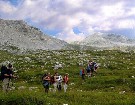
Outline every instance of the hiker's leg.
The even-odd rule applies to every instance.
[[[46,86],[45,91],[45,93],[48,93],[49,90]]]
[[[53,84],[54,88],[54,92],[56,92],[57,88],[57,83],[56,82]]]
[[[11,88],[13,84],[10,78],[8,85],[8,90],[11,90]]]
[[[9,88],[8,84],[9,86],[9,78],[5,78],[3,81],[3,91],[6,92],[8,91],[8,86]]]
[[[67,88],[67,84],[65,83],[63,87],[64,87],[64,92],[66,92]]]
[[[49,91],[49,83],[47,86],[47,94]]]
[[[59,88],[60,92],[62,89],[62,84],[60,83]]]
[[[92,78],[93,74],[93,69],[92,68],[90,73]]]

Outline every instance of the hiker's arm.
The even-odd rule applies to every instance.
[[[54,80],[56,83],[56,76],[54,76]]]
[[[44,80],[51,80],[47,77],[46,76]]]
[[[43,80],[48,80],[49,82],[50,78],[46,77],[44,77]]]
[[[10,76],[14,78],[17,78],[17,76],[15,76],[13,71],[12,70]]]
[[[12,75],[13,78],[17,78],[17,76]]]
[[[11,75],[5,74],[3,75],[5,76],[9,76]]]
[[[49,79],[45,79],[49,81],[51,80]]]

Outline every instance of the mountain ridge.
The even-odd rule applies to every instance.
[[[95,33],[93,34],[88,36],[83,40],[79,42],[75,42],[75,44],[80,45],[90,46],[102,48],[104,47],[105,48],[121,47],[126,47],[130,46],[131,47],[135,46],[135,40],[128,39],[128,38],[122,35],[115,34],[109,33]]]
[[[26,22],[22,20],[8,20],[0,19],[0,49],[5,50],[9,50],[10,53],[13,49],[14,50],[17,52],[20,50],[24,52],[28,50],[69,50],[94,50],[115,49],[115,48],[119,50],[128,49],[135,49],[135,40],[129,39],[126,37],[125,36],[111,33],[102,33],[98,32],[88,36],[83,40],[81,41],[77,41],[71,44],[68,43],[64,41],[50,36],[45,34],[39,29],[35,27],[28,25],[27,22]]]
[[[36,50],[40,49],[45,50],[55,50],[64,49],[67,45],[68,47],[68,43],[64,41],[54,38],[50,36],[46,35],[37,28],[29,25],[27,25],[27,23],[22,20],[6,20],[0,19],[0,45],[3,46],[8,46],[6,45],[12,46],[19,47],[17,48],[24,50],[22,49],[27,50],[27,49],[32,50]]]

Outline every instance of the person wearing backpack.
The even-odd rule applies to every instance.
[[[69,78],[68,77],[68,73],[66,73],[63,78],[64,86],[63,84],[64,92],[66,92],[68,85]]]
[[[95,61],[94,64],[94,72],[97,73],[98,65]]]
[[[61,75],[59,75],[57,80],[58,84],[57,82],[57,87],[58,91],[61,91],[62,89],[62,83],[63,79]]]
[[[11,81],[12,78],[16,78],[17,77],[13,75],[13,70],[12,72],[13,68],[13,67],[9,62],[8,67],[8,68],[3,71],[3,76],[4,74],[3,79],[3,90],[4,92],[8,92],[8,91],[10,87],[12,82]]]
[[[83,82],[85,79],[85,72],[84,68],[81,68],[80,73],[80,77],[81,75]]]
[[[53,84],[54,88],[54,92],[56,92],[56,90],[61,91],[62,87],[62,83],[63,79],[61,75],[57,74],[59,73],[57,71],[54,76],[54,83]]]
[[[90,73],[92,78],[93,75],[95,71],[96,74],[97,72],[96,71],[98,67],[96,63],[97,62],[91,61],[89,65],[91,69]]]
[[[43,85],[45,89],[45,92],[48,93],[49,92],[50,80],[51,80],[50,73],[46,73],[48,74],[44,74],[43,79]]]

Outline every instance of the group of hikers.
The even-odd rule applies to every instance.
[[[63,82],[63,86],[64,92],[66,92],[68,84],[69,79],[68,74],[67,72],[64,76],[63,78],[62,76],[58,74],[58,73],[57,71],[54,75],[50,75],[50,73],[47,73],[46,75],[46,72],[42,78],[43,82],[44,89],[45,87],[45,91],[47,94],[49,90],[49,86],[52,85],[53,85],[54,88],[53,91],[56,92],[56,90],[61,91],[62,89],[62,84]],[[87,75],[89,77],[93,77],[95,72],[96,73],[97,73],[97,69],[98,67],[97,63],[91,60],[90,59],[86,68],[81,68],[80,73],[80,74],[82,78],[82,80],[85,80],[85,75]]]
[[[68,79],[69,81],[68,77],[68,73],[66,73],[63,77],[56,72],[54,75],[50,75],[50,73],[45,73],[42,78],[42,82],[45,89],[45,92],[48,93],[50,85],[53,85],[54,87],[53,91],[56,92],[57,90],[60,91],[62,90],[62,85],[65,93],[66,92],[68,84]],[[8,92],[10,90],[12,83],[12,78],[16,78],[18,77],[14,75],[13,70],[13,65],[10,63],[6,65],[4,63],[1,67],[1,71],[0,78],[2,81],[2,89],[4,92]]]
[[[49,73],[45,73],[42,78],[42,83],[46,93],[50,92],[49,91],[49,89],[51,85],[53,86],[53,90],[54,92],[59,91],[61,91],[63,88],[65,93],[67,90],[69,79],[68,75],[70,74],[66,73],[65,74],[63,77],[57,72],[56,71],[54,75],[52,75]],[[6,65],[2,65],[1,68],[1,73],[0,78],[2,81],[2,87],[3,91],[7,92],[10,88],[12,82],[11,81],[12,78],[16,78],[18,77],[14,75],[13,70],[13,66],[10,62],[6,67]],[[80,71],[80,73],[82,80],[86,80],[85,79],[86,74],[88,77],[93,77],[95,72],[96,74],[97,72],[97,70],[98,66],[96,62],[90,60],[88,63],[87,67],[85,68],[82,67]]]
[[[62,89],[62,84],[63,82],[63,86],[64,92],[66,92],[68,84],[69,78],[68,77],[68,73],[66,73],[62,78],[62,76],[58,74],[58,73],[57,71],[54,75],[50,75],[50,73],[47,73],[46,75],[46,72],[42,78],[43,82],[44,89],[45,87],[45,91],[47,94],[49,90],[49,86],[52,85],[53,85],[54,88],[53,89],[54,92],[58,91],[56,90],[61,91]]]
[[[86,68],[84,68],[82,67],[80,71],[80,75],[82,78],[82,80],[85,80],[85,75],[87,75],[89,77],[93,77],[95,72],[96,73],[97,73],[97,69],[98,67],[97,63],[91,60],[90,59]]]
[[[2,81],[2,88],[4,92],[7,92],[10,88],[12,83],[11,80],[12,78],[16,78],[16,77],[13,73],[13,66],[10,62],[6,67],[6,65],[2,65],[1,69],[1,73],[0,78]]]

